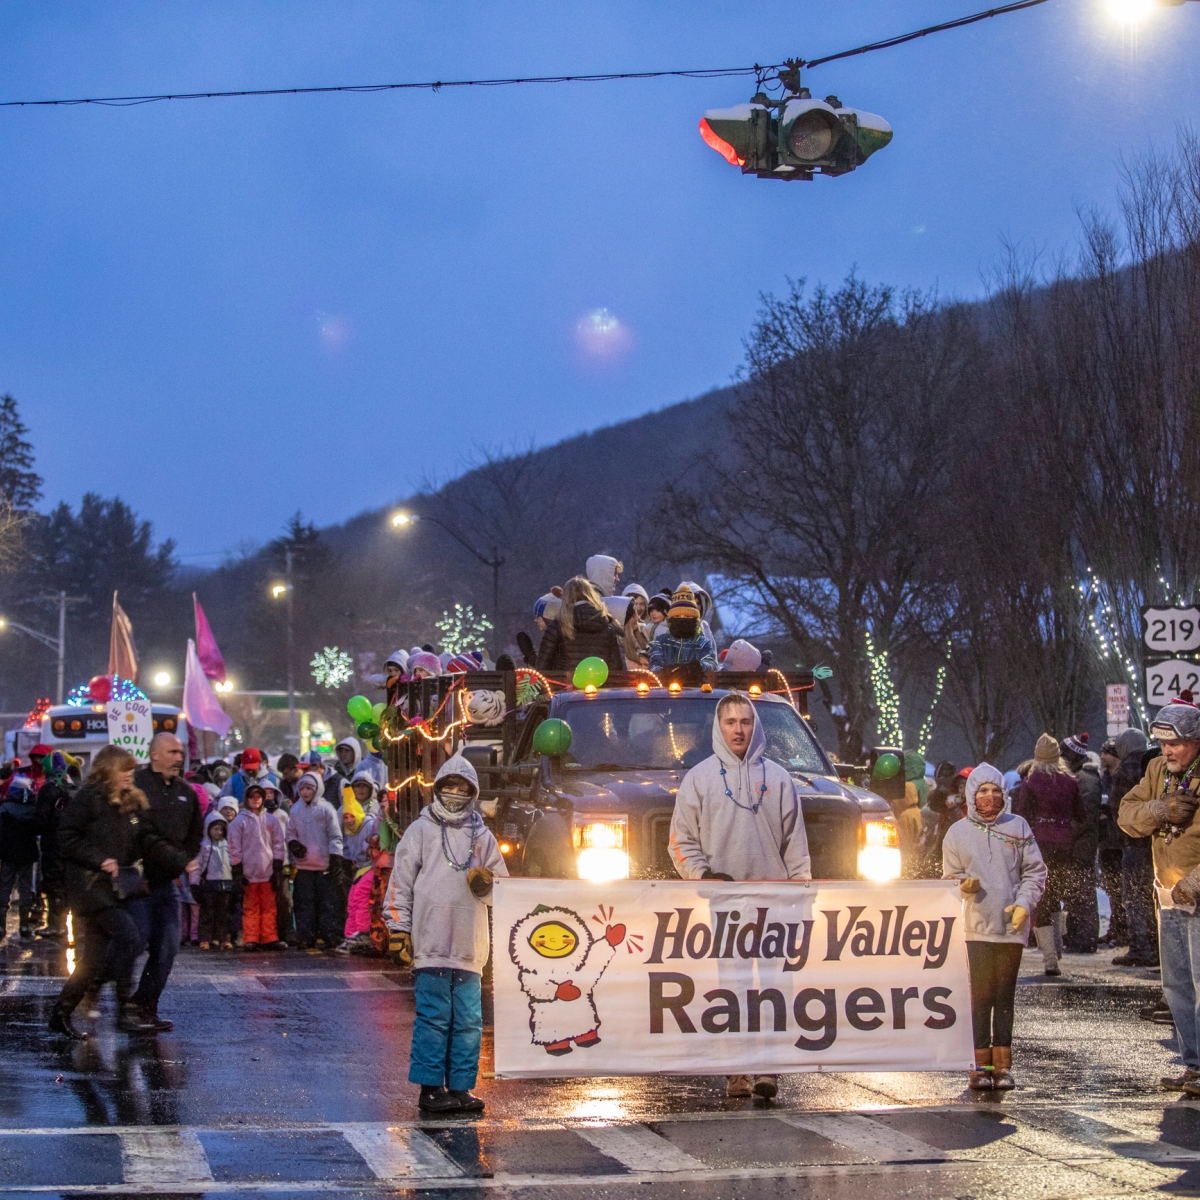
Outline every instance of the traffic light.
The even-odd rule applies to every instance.
[[[807,88],[775,102],[760,92],[749,103],[706,112],[700,122],[700,133],[706,143],[745,174],[754,174],[761,178],[811,180],[815,173],[840,176],[863,164],[871,154],[887,145],[893,137],[890,125],[880,116],[843,106],[836,96],[829,96],[823,101],[812,99]]]

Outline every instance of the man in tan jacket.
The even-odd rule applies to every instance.
[[[1162,1086],[1200,1097],[1200,1001],[1197,982],[1200,977],[1200,918],[1196,910],[1200,894],[1200,821],[1194,820],[1200,803],[1200,709],[1187,691],[1158,711],[1150,733],[1160,744],[1162,755],[1150,762],[1141,781],[1121,799],[1118,822],[1123,831],[1134,837],[1151,836],[1156,888],[1160,910],[1159,924],[1163,987],[1177,1032],[1184,1070],[1181,1075],[1162,1078]]]

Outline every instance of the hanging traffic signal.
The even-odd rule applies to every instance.
[[[761,178],[812,180],[815,174],[842,175],[862,165],[869,156],[889,143],[893,135],[890,125],[881,116],[843,106],[836,96],[829,96],[823,101],[813,99],[805,87],[775,102],[759,91],[749,103],[706,112],[700,122],[700,133],[707,144],[746,174],[754,174]]]

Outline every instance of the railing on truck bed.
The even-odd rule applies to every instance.
[[[539,762],[531,757],[533,730],[548,715],[551,695],[572,689],[570,674],[518,669],[514,671],[482,671],[434,677],[400,684],[393,705],[385,708],[381,718],[381,748],[389,771],[387,814],[401,833],[418,816],[423,805],[428,802],[436,773],[452,754],[463,752],[480,776],[481,800],[499,819],[514,801],[533,799]],[[753,696],[771,694],[786,698],[808,720],[808,693],[814,685],[812,673],[771,671],[767,673],[691,671],[686,688],[679,675],[641,671],[611,672],[602,689],[647,687],[650,695],[660,687],[682,690],[741,690]],[[468,712],[471,692],[499,693],[502,715],[493,725],[471,721]],[[498,708],[494,698],[489,710]]]

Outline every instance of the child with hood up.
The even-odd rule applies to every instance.
[[[419,1108],[431,1112],[481,1113],[485,1103],[470,1092],[477,1078],[482,1029],[481,974],[489,953],[488,913],[494,876],[508,874],[496,841],[477,810],[479,786],[475,769],[463,755],[454,755],[437,771],[432,800],[405,832],[397,850],[385,902],[385,917],[402,964],[413,968],[416,1009],[408,1081],[421,1085]]]
[[[243,951],[282,950],[287,945],[278,937],[276,896],[286,855],[284,831],[276,816],[265,809],[265,788],[251,783],[245,790],[243,807],[229,827],[228,836],[235,886],[242,896]]]
[[[234,886],[231,854],[227,838],[227,821],[221,811],[209,813],[205,820],[204,834],[195,869],[189,875],[189,883],[199,898],[200,910],[199,938],[201,951],[213,948],[232,950],[232,937],[230,927],[230,912]]]
[[[374,880],[376,851],[372,847],[372,840],[377,845],[378,804],[375,799],[375,783],[368,773],[360,772],[349,789],[345,790],[342,811],[343,841],[343,856],[350,863],[353,879],[347,899],[344,939],[335,951],[340,954],[373,953],[370,937],[371,920],[370,901]]]
[[[1015,1086],[1011,1071],[1015,988],[1030,918],[1046,885],[1047,869],[1029,825],[1023,817],[1004,813],[1004,778],[997,769],[985,763],[974,768],[966,780],[966,817],[949,827],[942,845],[943,877],[959,879],[964,902],[964,927],[968,950],[976,1065],[968,1080],[973,1090],[1009,1090]]]

